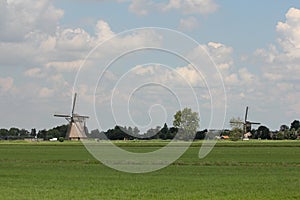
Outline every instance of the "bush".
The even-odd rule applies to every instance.
[[[64,138],[63,137],[59,137],[58,141],[59,139],[59,142],[64,142]]]

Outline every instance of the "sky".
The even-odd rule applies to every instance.
[[[248,120],[258,122],[276,131],[283,124],[289,125],[294,120],[300,118],[300,2],[295,0],[279,1],[192,0],[110,0],[38,0],[0,0],[0,106],[1,114],[0,127],[7,128],[12,127],[46,129],[66,123],[65,119],[52,117],[54,113],[70,114],[73,92],[79,93],[75,112],[91,116],[87,123],[89,129],[107,130],[117,124],[124,126],[136,126],[141,130],[162,126],[165,122],[171,127],[175,111],[188,107],[199,113],[200,121],[200,129],[211,128],[229,128],[229,120],[233,117],[244,117],[245,107],[249,106]]]

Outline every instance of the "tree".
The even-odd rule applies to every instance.
[[[24,138],[25,137],[29,136],[29,132],[27,130],[23,129],[22,128],[19,132],[19,136]]]
[[[19,134],[20,130],[17,128],[13,128],[15,127],[9,129],[9,136],[19,136]]]
[[[257,130],[257,134],[258,136],[256,137],[263,139],[270,139],[270,132],[269,128],[268,128],[265,126],[260,126]]]
[[[133,132],[134,136],[138,136],[140,131],[137,127],[134,127]]]
[[[205,139],[206,135],[208,131],[206,128],[205,130],[199,131],[196,132],[195,140],[196,139],[197,140],[201,140]]]
[[[37,134],[36,129],[35,128],[31,129],[31,131],[30,136],[35,137]]]
[[[229,136],[232,141],[236,141],[242,138],[243,134],[243,130],[239,128],[236,127],[234,128],[229,132]]]
[[[243,119],[239,118],[241,117],[236,118],[232,117],[230,120],[230,125],[232,129],[238,128],[239,129],[243,129],[244,124],[243,123]]]
[[[165,123],[163,127],[159,132],[159,138],[164,140],[168,139],[169,128],[168,127],[166,123]]]
[[[0,136],[3,137],[7,137],[9,135],[9,131],[6,129],[0,129]]]
[[[196,132],[199,127],[199,120],[198,113],[196,112],[191,112],[193,111],[189,108],[185,108],[181,111],[177,111],[174,117],[173,125],[177,128],[178,128],[179,134],[179,138],[187,140],[190,139],[194,139]]]
[[[47,130],[45,129],[41,130],[38,132],[38,138],[44,138],[42,139],[47,140],[50,138],[47,138]]]
[[[293,129],[297,131],[300,127],[300,123],[299,120],[294,120],[291,124],[290,130],[292,130]]]
[[[286,125],[281,125],[280,127],[280,131],[284,132],[285,131],[289,130],[289,127]]]
[[[284,131],[279,131],[276,136],[276,139],[279,140],[283,140],[284,138]]]

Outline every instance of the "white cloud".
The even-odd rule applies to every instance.
[[[191,60],[202,59],[209,59],[211,58],[223,75],[227,75],[230,69],[233,67],[234,63],[232,56],[233,54],[233,48],[225,45],[221,43],[211,42],[210,42],[206,45],[200,45],[191,51],[187,57],[191,59]]]
[[[175,70],[175,71],[177,75],[175,76],[181,75],[183,79],[184,80],[190,84],[190,85],[195,86],[203,86],[203,81],[201,75],[192,65],[188,65],[188,66],[181,67],[177,67]],[[176,80],[176,78],[173,79]]]
[[[238,71],[242,81],[247,82],[245,83],[250,83],[254,81],[255,79],[255,78],[254,74],[250,73],[247,68],[240,68],[242,69],[238,69],[240,70]]]
[[[253,60],[255,60],[257,66],[262,72],[255,75],[250,73],[246,68],[239,70],[239,76],[244,83],[243,86],[247,100],[253,99],[251,100],[256,103],[256,106],[260,106],[263,111],[267,101],[269,107],[273,107],[277,109],[278,113],[281,111],[279,118],[294,117],[299,116],[300,113],[298,100],[300,95],[297,89],[300,79],[300,68],[299,64],[300,58],[300,10],[296,8],[290,8],[285,15],[285,21],[277,23],[276,30],[278,34],[277,44],[271,44],[265,49],[262,48],[255,51]]]
[[[231,74],[229,75],[224,78],[226,85],[235,85],[236,86],[239,82],[239,80],[237,74]]]
[[[83,60],[75,60],[73,61],[62,61],[50,62],[46,64],[45,65],[46,68],[53,68],[60,72],[69,71],[77,71],[80,67],[83,62]]]
[[[91,42],[91,38],[89,34],[84,30],[79,28],[74,29],[70,29],[66,28],[68,29],[64,29],[57,31],[57,35],[56,44],[57,48],[61,50],[74,51],[78,51],[87,50],[89,47],[89,43]]]
[[[278,22],[276,28],[277,33],[278,32],[279,36],[277,40],[279,45],[278,47],[272,44],[270,45],[268,49],[260,49],[256,50],[255,55],[262,58],[262,67],[263,77],[270,81],[299,81],[300,73],[299,61],[300,59],[300,10],[295,8],[290,8],[286,14],[286,18],[285,22]]]
[[[215,0],[169,0],[167,3],[163,2],[157,2],[153,0],[132,0],[128,10],[138,15],[146,15],[150,13],[155,11],[166,12],[174,10],[176,10],[182,13],[187,15],[194,14],[209,14],[214,12],[218,9],[218,5],[213,1]]]
[[[106,40],[114,36],[115,34],[111,29],[108,23],[102,20],[99,20],[96,25],[96,29],[95,32],[99,40],[102,41]]]
[[[150,10],[154,3],[154,2],[147,0],[132,0],[132,1],[129,7],[129,11],[130,11],[138,15],[147,15],[149,12],[149,8]]]
[[[131,70],[137,75],[147,75],[145,76],[149,75],[153,75],[155,70],[153,66],[144,67],[140,65],[136,66]]]
[[[14,79],[11,77],[1,78],[0,76],[0,92],[3,93],[9,92],[12,88],[13,90],[14,84]]]
[[[207,14],[215,12],[217,10],[218,6],[213,0],[182,0],[182,12],[185,14]]]
[[[203,81],[201,75],[192,65],[183,66],[174,68],[167,68],[163,66],[158,65],[142,66],[138,65],[140,66],[137,66],[132,69],[133,75],[131,80],[141,77],[142,77],[143,80],[154,81],[158,83],[175,86],[184,86],[189,87],[189,85],[194,86],[203,86]]]
[[[48,98],[52,96],[53,96],[54,92],[54,89],[46,88],[48,87],[44,87],[40,89],[38,95],[39,97],[44,98]]]
[[[29,77],[38,78],[42,78],[46,76],[46,74],[42,72],[42,69],[40,68],[31,68],[27,70],[24,72],[25,77],[26,76]]]
[[[286,14],[286,21],[284,22],[278,22],[278,23],[276,27],[277,32],[279,33],[281,37],[278,40],[284,52],[286,52],[286,55],[290,58],[300,57],[300,10],[295,8],[290,8]]]
[[[187,17],[189,18],[181,19],[180,20],[179,25],[179,29],[185,31],[190,31],[195,29],[199,27],[199,24],[196,18],[194,17]]]
[[[26,0],[22,1],[0,1],[0,25],[2,28],[0,34],[0,41],[16,42],[24,40],[27,35],[34,31],[42,32],[46,32],[50,34],[53,34],[57,25],[59,21],[63,15],[63,11],[54,7],[50,0],[42,0],[38,1],[30,0]]]

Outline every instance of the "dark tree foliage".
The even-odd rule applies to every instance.
[[[205,130],[199,131],[196,132],[195,140],[201,140],[205,139],[206,135],[208,131],[206,128]]]
[[[294,120],[291,124],[290,130],[292,130],[293,129],[297,131],[300,127],[300,123],[299,120]]]
[[[45,140],[48,140],[52,138],[58,138],[62,137],[65,138],[68,130],[68,125],[60,125],[62,126],[58,126],[48,130],[44,129],[45,130],[40,130],[38,133],[38,138],[41,138]]]
[[[266,139],[271,139],[270,135],[270,131],[269,128],[268,128],[265,126],[260,126],[257,130],[257,138]]]
[[[6,129],[0,129],[0,137],[3,138],[8,136],[9,135],[9,131]]]
[[[280,131],[285,131],[289,130],[289,127],[286,125],[281,125],[280,128],[279,132]]]

